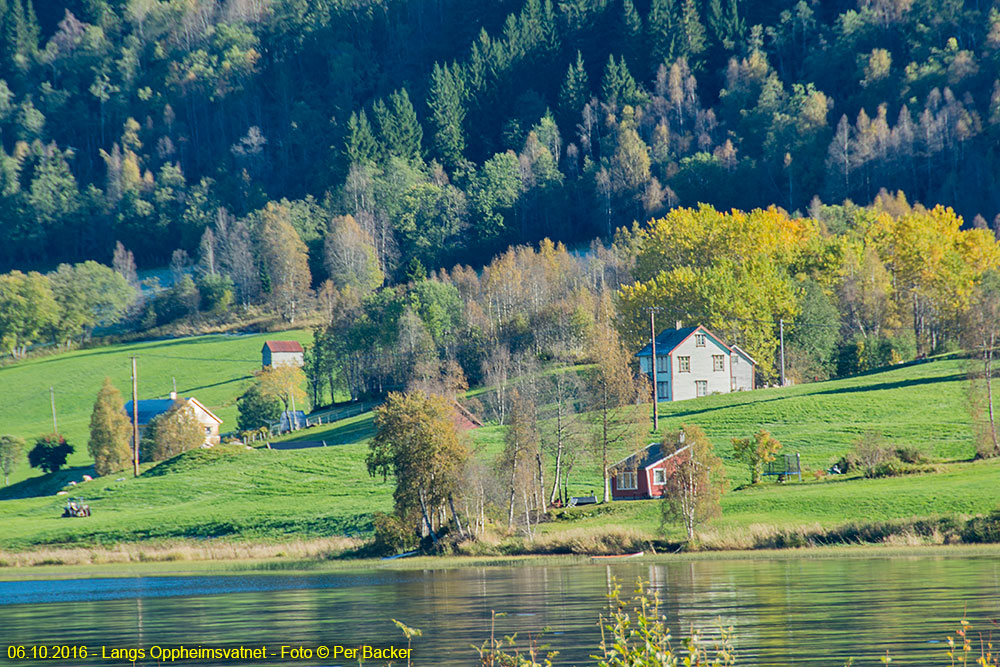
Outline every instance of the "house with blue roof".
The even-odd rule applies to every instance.
[[[661,331],[656,337],[656,360],[653,360],[652,345],[648,344],[635,355],[639,358],[641,372],[650,378],[655,388],[658,402],[684,400],[712,394],[751,390],[755,388],[755,360],[737,346],[729,346],[721,339],[703,326],[681,327]]]
[[[178,400],[183,402],[184,408],[197,420],[204,430],[206,447],[220,443],[220,434],[219,427],[223,421],[194,397],[178,398],[177,393],[171,392],[170,398],[141,400],[137,401],[137,421],[141,440],[145,431],[152,419],[167,412]],[[124,411],[131,422],[133,415],[132,400],[124,403]]]

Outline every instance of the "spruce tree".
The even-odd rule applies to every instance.
[[[651,0],[649,12],[647,16],[646,29],[649,57],[654,73],[659,65],[668,62],[673,62],[675,57],[676,21],[674,0]]]
[[[352,112],[348,122],[345,144],[344,154],[349,164],[360,164],[375,163],[377,155],[378,146],[365,111],[361,111],[356,113]]]
[[[435,129],[434,142],[437,153],[446,165],[453,168],[462,162],[465,145],[465,137],[462,125],[465,119],[464,92],[461,70],[457,64],[451,67],[435,64],[432,74],[428,105],[431,111],[431,120]]]
[[[572,127],[575,123],[583,107],[587,102],[590,95],[588,74],[585,69],[581,52],[578,49],[575,63],[570,64],[559,95],[559,109],[564,123]]]
[[[686,56],[693,69],[697,69],[694,64],[700,61],[698,57],[705,49],[705,29],[701,22],[697,6],[695,0],[685,0],[681,10],[680,31],[680,51],[679,55]]]
[[[602,94],[604,101],[615,106],[621,107],[625,105],[635,105],[642,102],[644,97],[635,80],[632,76],[623,56],[617,63],[612,54],[607,64],[602,82]]]
[[[388,155],[400,157],[412,161],[420,158],[423,131],[405,88],[392,92],[387,103],[381,100],[372,106],[381,136],[383,147]]]
[[[634,5],[633,0],[623,0],[622,15],[619,39],[622,51],[630,64],[634,67],[638,66],[642,59],[641,48],[643,27],[641,18]]]
[[[94,459],[95,471],[102,476],[127,468],[131,462],[132,456],[130,441],[131,430],[129,420],[123,409],[123,402],[121,393],[111,382],[110,378],[105,377],[103,385],[98,393],[93,409],[90,424],[90,439],[88,443],[88,450]]]

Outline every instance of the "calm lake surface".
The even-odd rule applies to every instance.
[[[918,557],[691,561],[651,560],[607,564],[535,565],[437,570],[394,570],[294,575],[273,574],[66,579],[0,583],[0,664],[46,664],[8,660],[7,644],[82,644],[99,653],[101,645],[122,647],[184,644],[188,646],[277,645],[405,645],[405,640],[390,619],[395,618],[425,633],[413,643],[415,665],[476,665],[478,656],[470,646],[488,638],[491,610],[508,612],[498,623],[498,635],[518,632],[521,639],[548,626],[544,641],[560,651],[556,665],[593,664],[588,657],[599,640],[597,616],[608,608],[604,595],[613,576],[629,591],[639,576],[650,581],[665,601],[665,609],[675,638],[692,626],[712,628],[718,619],[734,627],[739,664],[774,665],[804,664],[841,665],[851,656],[857,665],[880,664],[878,657],[890,649],[896,665],[948,664],[943,643],[965,613],[978,629],[989,631],[988,618],[1000,620],[1000,558],[929,555]],[[336,665],[357,662],[325,660],[283,661],[274,659],[263,662],[183,662],[174,664]],[[50,665],[132,664],[92,658],[82,661],[46,661]]]

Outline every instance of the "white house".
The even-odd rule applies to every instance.
[[[266,341],[261,350],[262,356],[262,368],[266,368],[270,366],[275,367],[283,365],[292,365],[303,366],[304,360],[304,351],[300,343],[296,341]]]
[[[676,401],[717,393],[725,393],[755,389],[754,374],[755,361],[743,350],[735,346],[730,347],[703,326],[682,328],[678,327],[661,332],[656,338],[656,351],[655,374],[653,369],[651,345],[647,345],[636,354],[640,362],[640,370],[655,382],[657,401]]]

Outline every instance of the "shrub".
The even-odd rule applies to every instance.
[[[387,555],[414,548],[420,543],[413,529],[413,522],[404,520],[394,514],[378,512],[374,518],[375,535],[373,550],[376,554]]]
[[[896,457],[904,463],[915,464],[928,462],[926,458],[917,448],[910,446],[901,446],[896,448],[895,453]]]
[[[963,542],[970,543],[1000,543],[1000,507],[985,517],[975,517],[967,521],[961,535]]]
[[[29,465],[34,468],[41,468],[44,472],[49,473],[57,471],[66,464],[67,457],[76,449],[60,435],[53,433],[38,437],[34,446],[28,455]]]

